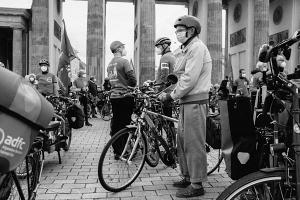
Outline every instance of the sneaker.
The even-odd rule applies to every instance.
[[[183,179],[179,181],[173,183],[173,186],[179,188],[184,188],[188,187],[191,183],[192,182],[185,180],[187,179]]]
[[[198,189],[193,188],[190,184],[189,186],[181,190],[180,190],[176,193],[176,197],[181,198],[187,198],[200,196],[204,195],[204,191],[203,187],[202,187]]]

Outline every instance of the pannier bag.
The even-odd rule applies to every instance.
[[[221,149],[221,130],[220,119],[219,115],[217,116],[208,116],[206,120],[206,143],[212,147],[212,148],[217,149]]]
[[[66,116],[70,125],[71,128],[78,129],[83,127],[84,125],[84,114],[82,110],[79,106],[75,105],[71,105],[67,110]]]
[[[15,169],[20,162],[24,159],[39,130],[47,127],[53,115],[54,110],[52,106],[38,91],[28,84],[26,80],[20,76],[4,68],[0,68],[0,173],[5,173]]]
[[[256,135],[253,121],[252,116],[252,109],[251,107],[250,98],[246,97],[235,97],[228,100],[223,100],[219,101],[220,108],[221,134],[221,147],[226,166],[226,171],[231,179],[236,180],[248,174],[258,170],[258,161],[256,139]]]

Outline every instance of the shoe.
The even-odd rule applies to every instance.
[[[95,115],[93,115],[92,118],[99,118]]]
[[[92,124],[88,122],[86,122],[85,125],[88,126],[92,126]]]
[[[188,187],[191,183],[192,182],[185,180],[187,179],[183,179],[179,181],[173,183],[173,186],[179,188],[184,188]]]
[[[188,187],[178,191],[176,194],[176,197],[180,198],[184,198],[195,197],[204,195],[204,191],[203,187],[202,187],[198,189],[193,188],[192,185],[189,185]]]

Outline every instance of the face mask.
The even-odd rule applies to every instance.
[[[41,66],[41,70],[42,72],[46,72],[48,69],[48,67],[46,66]]]
[[[122,56],[126,56],[127,54],[127,52],[125,48],[122,50]]]
[[[83,74],[82,77],[85,78],[86,78],[86,74]]]
[[[161,55],[162,53],[162,52],[161,48],[157,47],[156,48],[156,53],[157,55]]]
[[[30,82],[34,82],[34,78],[29,78]]]
[[[176,33],[176,35],[178,42],[182,43],[182,44],[186,42],[188,39],[186,36],[187,31],[186,33],[186,31],[184,31]]]
[[[96,82],[96,79],[92,80],[95,82]]]
[[[245,78],[246,76],[246,74],[242,74],[241,76]]]
[[[282,62],[280,65],[280,67],[284,68],[288,65],[287,64],[286,62]]]

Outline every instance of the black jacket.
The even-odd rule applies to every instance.
[[[89,91],[92,95],[93,96],[97,96],[97,84],[95,82],[91,81],[90,80],[88,85]]]

